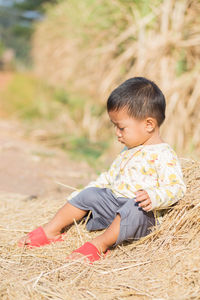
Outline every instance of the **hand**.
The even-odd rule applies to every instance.
[[[147,212],[152,210],[152,203],[150,198],[148,194],[145,190],[138,190],[136,193],[136,199],[135,201],[139,203],[139,207],[141,207],[144,211],[148,211]]]

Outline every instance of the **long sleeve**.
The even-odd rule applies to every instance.
[[[89,183],[84,189],[91,187],[105,188],[109,188],[116,197],[135,198],[137,190],[143,189],[143,190],[147,191],[152,202],[152,210],[161,210],[169,207],[183,197],[186,189],[183,179],[180,165],[176,154],[168,144],[162,142],[162,144],[139,146],[129,150],[127,150],[119,154],[112,164],[109,170],[101,174],[96,180]],[[76,191],[67,198],[69,199],[77,195],[81,191]]]
[[[94,181],[90,182],[85,188],[91,187],[95,187],[104,188],[108,186],[109,186],[110,182],[109,180],[109,176],[108,172],[104,172],[100,174],[98,178]]]
[[[109,187],[110,183],[109,182],[109,177],[108,172],[104,172],[100,174],[95,181],[91,181],[88,185],[83,188],[85,189],[91,187],[97,187],[102,188]],[[81,190],[77,190],[79,191],[76,191],[70,194],[67,198],[69,200],[77,195]]]
[[[149,195],[152,202],[152,210],[157,210],[169,208],[173,204],[177,202],[178,200],[184,196],[186,189],[183,179],[181,168],[177,157],[174,151],[172,150],[169,152],[164,152],[159,154],[158,159],[156,163],[156,169],[158,177],[157,182],[157,187],[150,187],[145,189]]]

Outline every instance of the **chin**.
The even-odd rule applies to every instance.
[[[129,149],[135,148],[136,147],[140,145],[127,145],[126,143],[126,147]]]

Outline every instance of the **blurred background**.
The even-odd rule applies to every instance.
[[[200,22],[200,0],[109,0],[57,0],[0,0],[0,119],[9,120],[17,119],[25,125],[27,135],[49,146],[61,148],[69,153],[73,159],[85,160],[98,169],[110,162],[122,147],[117,143],[106,112],[106,101],[109,94],[116,86],[128,78],[136,76],[144,76],[156,82],[166,96],[167,104],[167,118],[161,130],[165,141],[171,144],[180,156],[191,157],[198,160],[200,156]]]

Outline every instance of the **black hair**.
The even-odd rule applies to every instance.
[[[152,117],[156,119],[159,127],[162,124],[165,118],[165,111],[166,105],[165,98],[162,92],[157,85],[153,82],[143,77],[135,77],[127,80],[120,85],[115,89],[111,93],[107,101],[107,108],[108,112],[111,111],[117,111],[121,109],[127,108],[128,115],[137,119],[144,119],[147,117]]]

